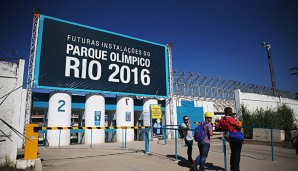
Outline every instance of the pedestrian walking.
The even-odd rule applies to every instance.
[[[224,109],[225,117],[221,118],[217,125],[216,126],[217,128],[221,128],[223,132],[224,136],[229,143],[231,151],[230,162],[230,170],[233,171],[239,171],[240,169],[240,165],[239,167],[240,161],[241,152],[243,141],[237,141],[230,139],[232,138],[228,136],[230,135],[228,134],[240,131],[241,129],[238,124],[238,123],[232,116],[232,110],[229,106]]]
[[[206,112],[204,115],[205,120],[195,129],[194,137],[195,139],[198,143],[199,153],[200,153],[197,157],[195,161],[195,163],[192,167],[196,169],[194,170],[205,171],[205,167],[206,159],[207,159],[210,148],[210,137],[213,136],[213,132],[211,123],[212,121],[212,113],[210,112]],[[200,130],[201,128],[203,132],[200,135]],[[199,169],[196,168],[199,166]],[[201,137],[203,138],[198,138]],[[197,134],[199,135],[196,135]]]
[[[193,135],[191,129],[190,122],[188,116],[183,116],[183,124],[182,122],[181,127],[183,134],[185,143],[187,147],[187,149],[188,161],[193,164],[194,164],[194,161],[192,157],[192,153],[193,139]]]

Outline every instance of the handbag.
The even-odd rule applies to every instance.
[[[230,141],[239,142],[239,141],[243,141],[244,139],[244,134],[240,131],[236,132],[229,132],[229,137]]]

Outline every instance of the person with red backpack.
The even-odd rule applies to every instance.
[[[204,114],[205,120],[205,121],[201,123],[195,128],[194,133],[194,138],[197,143],[198,141],[198,146],[200,154],[197,157],[195,161],[195,164],[191,166],[196,169],[193,170],[197,170],[198,165],[199,167],[199,171],[203,171],[205,170],[205,166],[206,160],[207,159],[210,148],[210,137],[213,136],[213,132],[211,123],[212,121],[212,114],[211,112],[207,112]]]
[[[240,130],[242,130],[241,129],[238,124],[238,123],[232,116],[232,110],[230,107],[226,107],[224,110],[225,114],[225,117],[221,118],[217,125],[216,124],[216,128],[221,128],[223,132],[224,136],[225,139],[229,142],[231,151],[230,162],[230,170],[233,171],[239,171],[240,169],[240,165],[239,167],[241,152],[242,146],[244,137]]]

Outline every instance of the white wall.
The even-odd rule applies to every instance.
[[[173,99],[173,107],[172,105],[173,109],[173,113],[171,116],[170,109],[170,101],[168,100],[166,100],[166,112],[165,110],[166,118],[166,125],[177,125],[177,106],[181,106],[181,100]],[[171,139],[175,137],[175,131],[173,130],[167,130],[167,134],[169,139]],[[168,133],[171,132],[170,134]]]
[[[23,98],[22,92],[23,93],[22,87],[24,71],[24,67],[25,61],[20,59],[18,63],[14,63],[10,62],[0,61],[0,118],[2,119],[14,128],[20,132],[20,122],[22,121],[22,117],[24,117],[24,113],[21,113],[22,109],[21,107],[24,102],[22,96]],[[5,157],[9,157],[10,161],[16,161],[17,149],[18,141],[20,141],[17,135],[2,122],[0,120],[0,128],[5,134],[9,136],[9,138],[5,137],[1,131],[0,134],[0,139],[5,141],[0,143],[0,163],[5,162]]]
[[[202,101],[202,105],[204,114],[206,113],[204,112],[211,112],[213,116],[214,114],[214,102],[210,102]]]
[[[21,133],[25,132],[24,131],[25,121],[25,116],[26,100],[27,91],[26,89],[22,89],[21,100],[21,105],[19,111],[20,109],[19,125],[18,131]],[[23,148],[23,144],[24,142],[23,138],[18,137],[18,143],[17,148],[19,149]]]
[[[244,93],[239,90],[235,90],[235,95],[236,107],[237,113],[238,113],[242,104],[247,107],[248,110],[250,111],[254,111],[257,109],[263,108],[264,109],[275,109],[280,105],[284,104],[291,108],[294,112],[296,116],[296,121],[298,118],[298,101],[296,100],[286,98],[276,97],[264,95],[249,93]]]

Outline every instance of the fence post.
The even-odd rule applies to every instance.
[[[61,135],[61,129],[59,129],[59,146],[58,146],[60,149],[60,143],[61,137],[60,139]]]
[[[165,126],[164,128],[164,140],[166,145],[167,145],[168,139],[167,134],[167,130]]]
[[[141,131],[144,131],[144,140],[145,146],[144,151],[146,155],[147,153],[147,145],[146,132],[146,128],[143,130]]]
[[[125,137],[124,144],[124,148],[126,148],[126,144],[127,134],[127,129],[125,127],[125,135],[124,139]]]
[[[147,131],[148,131],[149,128],[145,128],[144,130],[144,134],[145,148],[145,153],[146,155],[149,151],[149,137],[147,136],[149,136]]]
[[[224,170],[227,171],[227,163],[226,150],[226,141],[224,137],[223,137],[222,141],[223,139],[223,146],[224,160]]]
[[[178,140],[177,134],[177,132],[178,134],[177,129],[175,129],[175,160],[178,160],[178,143],[177,138]]]
[[[272,161],[274,161],[274,143],[273,134],[273,130],[271,127],[271,145],[272,157]]]
[[[92,143],[93,139],[92,135],[93,137],[93,132],[91,128],[91,141],[90,148],[92,148]]]
[[[122,141],[121,145],[122,143],[121,147],[123,150],[124,146],[124,132],[123,134],[124,129],[121,129],[122,133]]]
[[[47,141],[46,143],[47,139],[47,129],[46,132],[43,133],[43,143],[45,148],[47,148],[47,143],[46,145]]]

